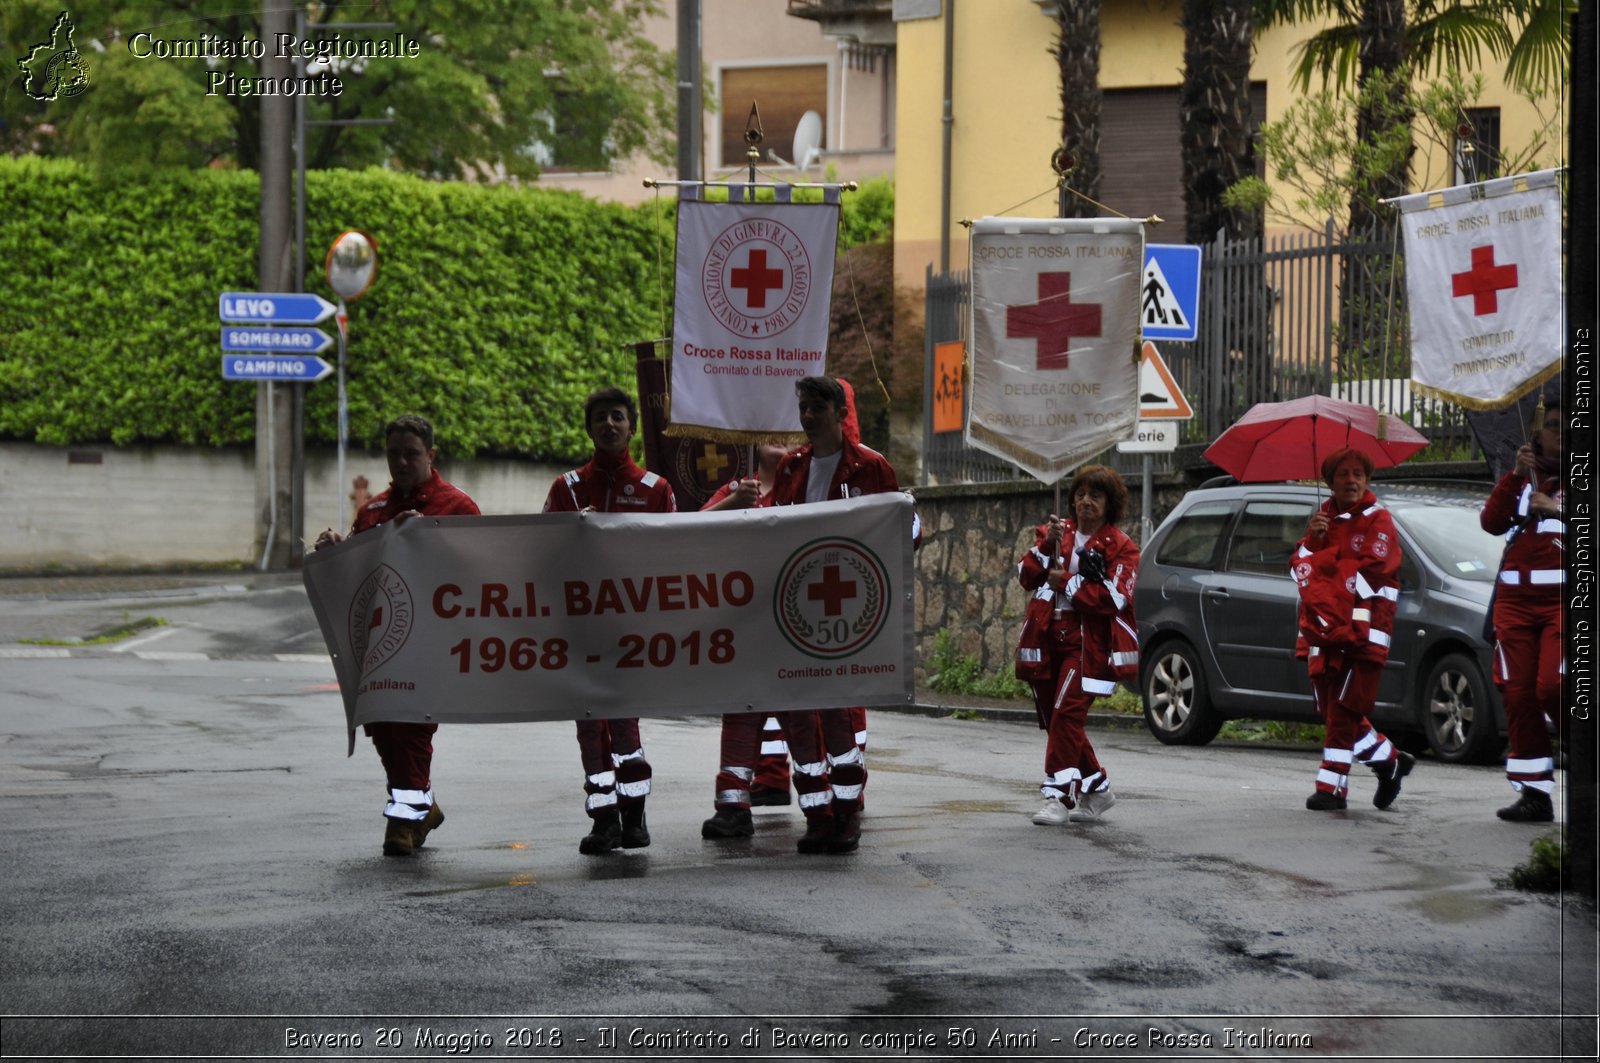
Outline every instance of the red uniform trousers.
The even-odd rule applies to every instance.
[[[1114,692],[1115,682],[1110,679],[1084,679],[1081,643],[1069,642],[1048,650],[1053,680],[1034,680],[1031,684],[1039,718],[1046,723],[1047,743],[1042,794],[1075,806],[1079,794],[1109,790],[1109,780],[1089,740],[1085,726],[1089,709],[1096,698]]]
[[[722,719],[720,746],[720,769],[715,781],[715,805],[719,810],[751,807],[751,787],[787,791],[792,783],[789,763],[791,750],[787,739],[786,714],[762,718],[754,714],[727,714]],[[868,737],[865,707],[853,707],[848,710],[857,748],[864,754]],[[864,789],[858,800],[864,808]]]
[[[586,812],[592,818],[617,811],[619,805],[641,803],[650,792],[652,771],[643,751],[637,718],[617,718],[605,720],[579,720],[575,724],[585,778]]]
[[[1560,702],[1564,669],[1564,653],[1560,586],[1519,586],[1502,584],[1497,590],[1493,615],[1496,638],[1493,677],[1502,694],[1506,714],[1509,744],[1506,765],[1507,779],[1516,792],[1527,786],[1552,796],[1554,792],[1554,757],[1545,717],[1550,717],[1560,735],[1564,729]]]
[[[857,743],[856,713],[863,710],[840,708],[785,713],[784,724],[794,765],[794,785],[802,811],[808,816],[859,813],[862,807],[867,776],[864,753]]]
[[[1366,719],[1375,705],[1382,666],[1379,661],[1345,660],[1341,665],[1329,664],[1323,671],[1310,677],[1315,707],[1326,725],[1323,756],[1316,778],[1316,790],[1343,797],[1347,794],[1349,769],[1356,760],[1374,769],[1398,759],[1398,749]]]
[[[389,791],[389,800],[384,813],[386,817],[414,821],[425,819],[433,803],[431,792],[431,758],[433,750],[431,739],[439,725],[393,722],[376,722],[364,725],[365,733],[370,737],[384,767]]]
[[[787,792],[790,787],[789,749],[782,720],[777,716],[769,716],[764,719],[760,732],[760,745],[755,767],[753,784],[756,788]]]

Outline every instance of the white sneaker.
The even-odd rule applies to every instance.
[[[1116,799],[1110,789],[1086,794],[1080,795],[1077,807],[1068,812],[1067,818],[1074,822],[1081,822],[1097,820],[1116,803]]]
[[[1061,825],[1068,821],[1070,814],[1068,809],[1059,799],[1052,797],[1046,799],[1041,807],[1032,817],[1032,823],[1040,825]]]

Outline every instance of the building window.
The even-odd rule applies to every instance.
[[[1148,237],[1152,242],[1183,243],[1186,229],[1178,87],[1105,90],[1102,97],[1101,138],[1101,201],[1121,213],[1139,218],[1156,213],[1165,223]],[[1252,117],[1257,129],[1265,120],[1267,109],[1266,83],[1253,81],[1250,86]],[[1263,153],[1256,151],[1257,176],[1265,176]]]
[[[828,68],[826,64],[807,64],[757,67],[724,68],[721,73],[720,97],[721,103],[718,166],[736,167],[746,162],[744,134],[753,102],[759,107],[764,135],[761,149],[762,163],[767,163],[769,150],[788,162],[794,162],[793,137],[800,118],[808,111],[815,111],[826,119],[828,112]],[[827,147],[827,124],[825,119],[823,148]]]
[[[1468,184],[1493,178],[1500,175],[1500,113],[1498,108],[1472,108],[1467,110],[1457,128],[1454,148],[1455,184]]]

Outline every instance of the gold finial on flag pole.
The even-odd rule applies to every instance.
[[[746,154],[749,170],[749,182],[753,186],[757,179],[756,169],[759,158],[759,147],[765,138],[757,102],[753,99],[743,136],[747,146]],[[750,199],[754,199],[754,187],[750,191]]]

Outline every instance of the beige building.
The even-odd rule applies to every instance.
[[[744,134],[753,103],[758,106],[764,135],[757,175],[764,180],[819,181],[830,171],[841,181],[889,175],[894,169],[896,98],[895,34],[887,0],[841,5],[835,0],[701,0],[701,54],[707,80],[701,173],[710,181],[748,173]],[[674,178],[674,166],[635,157],[605,173],[565,170],[556,159],[539,179],[540,186],[572,189],[593,197],[627,203],[640,202],[655,194],[643,186],[646,178]],[[664,51],[677,49],[676,3],[664,0],[665,16],[650,20],[646,35]],[[795,148],[795,134],[808,112],[818,148],[802,173]]]

